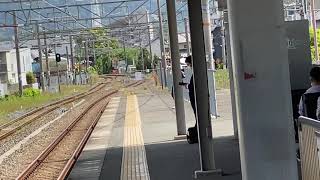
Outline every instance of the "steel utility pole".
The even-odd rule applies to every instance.
[[[50,69],[48,55],[48,49],[47,42],[47,38],[46,33],[44,28],[43,34],[44,32],[44,42],[45,50],[46,66],[46,75],[48,87],[50,87]]]
[[[73,76],[73,84],[76,84],[76,77],[75,66],[74,62],[73,49],[72,35],[69,35],[70,47],[70,51],[71,65]]]
[[[145,66],[144,62],[145,64],[144,58],[142,44],[141,32],[139,30],[139,35],[140,45],[140,49],[142,64],[142,70],[144,73],[145,67],[143,66]]]
[[[20,53],[19,46],[18,28],[17,17],[16,19],[16,14],[17,13],[13,12],[13,22],[14,26],[15,42],[16,55],[17,65],[18,77],[19,91],[19,95],[22,96],[23,90],[22,82],[21,71]]]
[[[188,19],[186,18],[184,18],[185,28],[186,43],[187,45],[187,54],[189,57],[191,53],[190,52],[190,45],[189,38],[188,23]]]
[[[146,11],[146,15],[148,28],[148,38],[149,46],[150,56],[151,62],[151,66],[152,70],[154,68],[154,64],[152,50],[151,40],[151,36],[150,32],[151,34],[150,30],[149,17],[148,11]]]
[[[89,59],[88,52],[88,42],[86,41],[84,42],[85,54],[85,58],[86,62],[85,69],[86,73],[88,73]]]
[[[60,69],[59,64],[56,60],[57,73],[58,79],[58,87],[59,93],[61,93],[61,89],[60,78]]]
[[[85,47],[85,57],[86,61],[85,64],[86,62],[85,69],[85,79],[87,84],[88,82],[88,76],[89,72],[88,74],[89,62],[88,47],[88,42],[87,39],[84,43]]]
[[[169,0],[167,0],[168,23],[169,25],[170,44],[171,54],[172,67],[173,75],[173,82],[174,96],[176,112],[177,130],[177,135],[185,135],[186,133],[186,126],[184,108],[183,90],[181,86],[179,84],[182,80],[180,65],[180,58],[178,41],[177,26],[176,14],[175,1]]]
[[[92,42],[92,46],[93,50],[92,48],[93,54],[93,62],[96,62],[96,54],[95,45],[95,41]]]
[[[163,31],[162,18],[161,8],[160,4],[160,0],[157,0],[158,12],[159,23],[160,29],[160,40],[161,54],[162,64],[162,68],[160,68],[160,75],[162,80],[162,72],[163,74],[163,81],[161,82],[162,84],[162,88],[164,84],[165,88],[167,85],[166,68],[167,67],[166,62],[165,52],[164,41]],[[163,71],[162,69],[163,67]]]
[[[69,80],[68,76],[69,77],[68,75],[70,70],[70,68],[69,64],[70,66],[69,59],[68,46],[66,46],[66,54],[67,64],[66,79],[66,83],[68,86],[69,82],[68,84]]]
[[[315,53],[315,57],[318,64],[319,58],[318,44],[317,39],[317,24],[315,16],[315,0],[310,0],[310,10],[312,18],[312,23],[314,34],[314,41]]]
[[[40,80],[41,88],[43,92],[45,91],[44,78],[43,66],[42,61],[42,47],[40,38],[40,34],[39,25],[37,21],[36,26],[37,39],[38,43],[38,53],[39,57],[38,59],[40,67]]]
[[[125,39],[124,37],[123,42],[123,47],[125,59],[126,67],[125,72],[126,70],[126,74],[128,70],[128,63],[126,50]]]
[[[58,87],[59,93],[61,93],[61,89],[60,78],[60,73],[59,64],[56,59],[57,76],[58,80]],[[54,51],[55,57],[57,57],[56,42],[54,44]]]

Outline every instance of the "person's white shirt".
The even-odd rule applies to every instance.
[[[320,92],[320,85],[312,85],[304,94],[316,93]],[[305,116],[304,112],[304,108],[303,104],[302,97],[301,97],[299,105],[299,113],[301,116]],[[317,109],[316,113],[317,119],[320,119],[320,98],[319,96],[317,103]]]

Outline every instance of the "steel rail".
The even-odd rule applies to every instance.
[[[75,126],[93,107],[106,98],[116,93],[117,91],[115,90],[107,94],[101,98],[95,101],[89,106],[65,129],[49,146],[32,162],[16,179],[19,180],[27,179],[48,156],[55,148],[64,138]]]
[[[86,96],[88,96],[102,89],[106,84],[100,84],[104,86],[100,86],[97,90],[82,93],[75,96],[70,97],[54,103],[53,107],[52,107],[47,110],[43,112],[42,112],[31,119],[11,129],[7,131],[3,130],[5,129],[1,129],[1,131],[5,131],[3,134],[0,134],[0,140],[2,140],[6,138],[30,124],[38,119],[43,116],[55,110],[61,106],[72,102],[82,98]],[[16,123],[18,123],[23,119],[38,112],[39,112],[47,107],[49,106],[47,106],[42,108],[41,108],[32,112],[33,113],[28,114],[22,118],[11,123],[3,125],[3,127],[8,127],[15,124]]]
[[[24,180],[28,178],[43,162],[49,155],[68,134],[83,117],[96,105],[100,102],[104,100],[112,95],[117,93],[120,90],[114,90],[95,101],[82,112],[64,131],[39,155],[16,179],[17,180]],[[71,169],[76,161],[94,129],[95,126],[99,120],[105,108],[109,102],[109,100],[99,111],[98,115],[94,120],[90,127],[87,131],[79,144],[76,149],[73,153],[71,157],[68,161],[59,175],[58,179],[64,179],[69,173]],[[141,83],[141,81],[137,81],[124,86],[127,87],[134,86],[140,83]]]

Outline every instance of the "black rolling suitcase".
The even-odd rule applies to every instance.
[[[192,127],[188,128],[187,140],[189,144],[199,143],[198,142],[198,136],[197,127],[195,126],[196,127]]]

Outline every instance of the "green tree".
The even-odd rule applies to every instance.
[[[96,70],[98,74],[106,74],[111,73],[112,69],[112,63],[110,55],[105,54],[100,56],[99,56],[97,60],[96,59],[95,70]]]
[[[84,37],[79,36],[76,40],[77,45],[78,43],[78,47],[82,47],[85,40],[90,39],[95,43],[89,43],[89,48],[94,48],[90,46],[94,46],[96,53],[96,59],[95,63],[94,68],[99,74],[111,73],[113,61],[116,65],[118,61],[123,61],[127,62],[127,65],[136,65],[136,70],[140,70],[148,68],[150,69],[152,64],[151,60],[151,56],[149,52],[143,47],[141,51],[140,48],[133,48],[129,47],[123,48],[116,39],[109,37],[107,28],[95,28],[84,32],[90,33],[90,36]],[[83,48],[79,48],[78,53],[83,56],[84,52]],[[78,59],[80,60],[84,58],[83,57]],[[142,57],[142,52],[143,54],[143,60]]]
[[[33,73],[31,72],[27,72],[26,77],[27,84],[31,84],[35,83],[35,78]]]
[[[316,61],[315,52],[314,37],[314,33],[313,28],[309,28],[310,40],[310,45],[311,51],[312,61]],[[320,31],[318,28],[317,31],[317,36],[318,48],[320,44]],[[318,53],[320,56],[320,51]]]
[[[139,70],[151,69],[152,68],[151,65],[152,65],[151,56],[149,52],[146,48],[141,48],[143,49],[139,50],[138,60],[136,65],[136,69]]]

